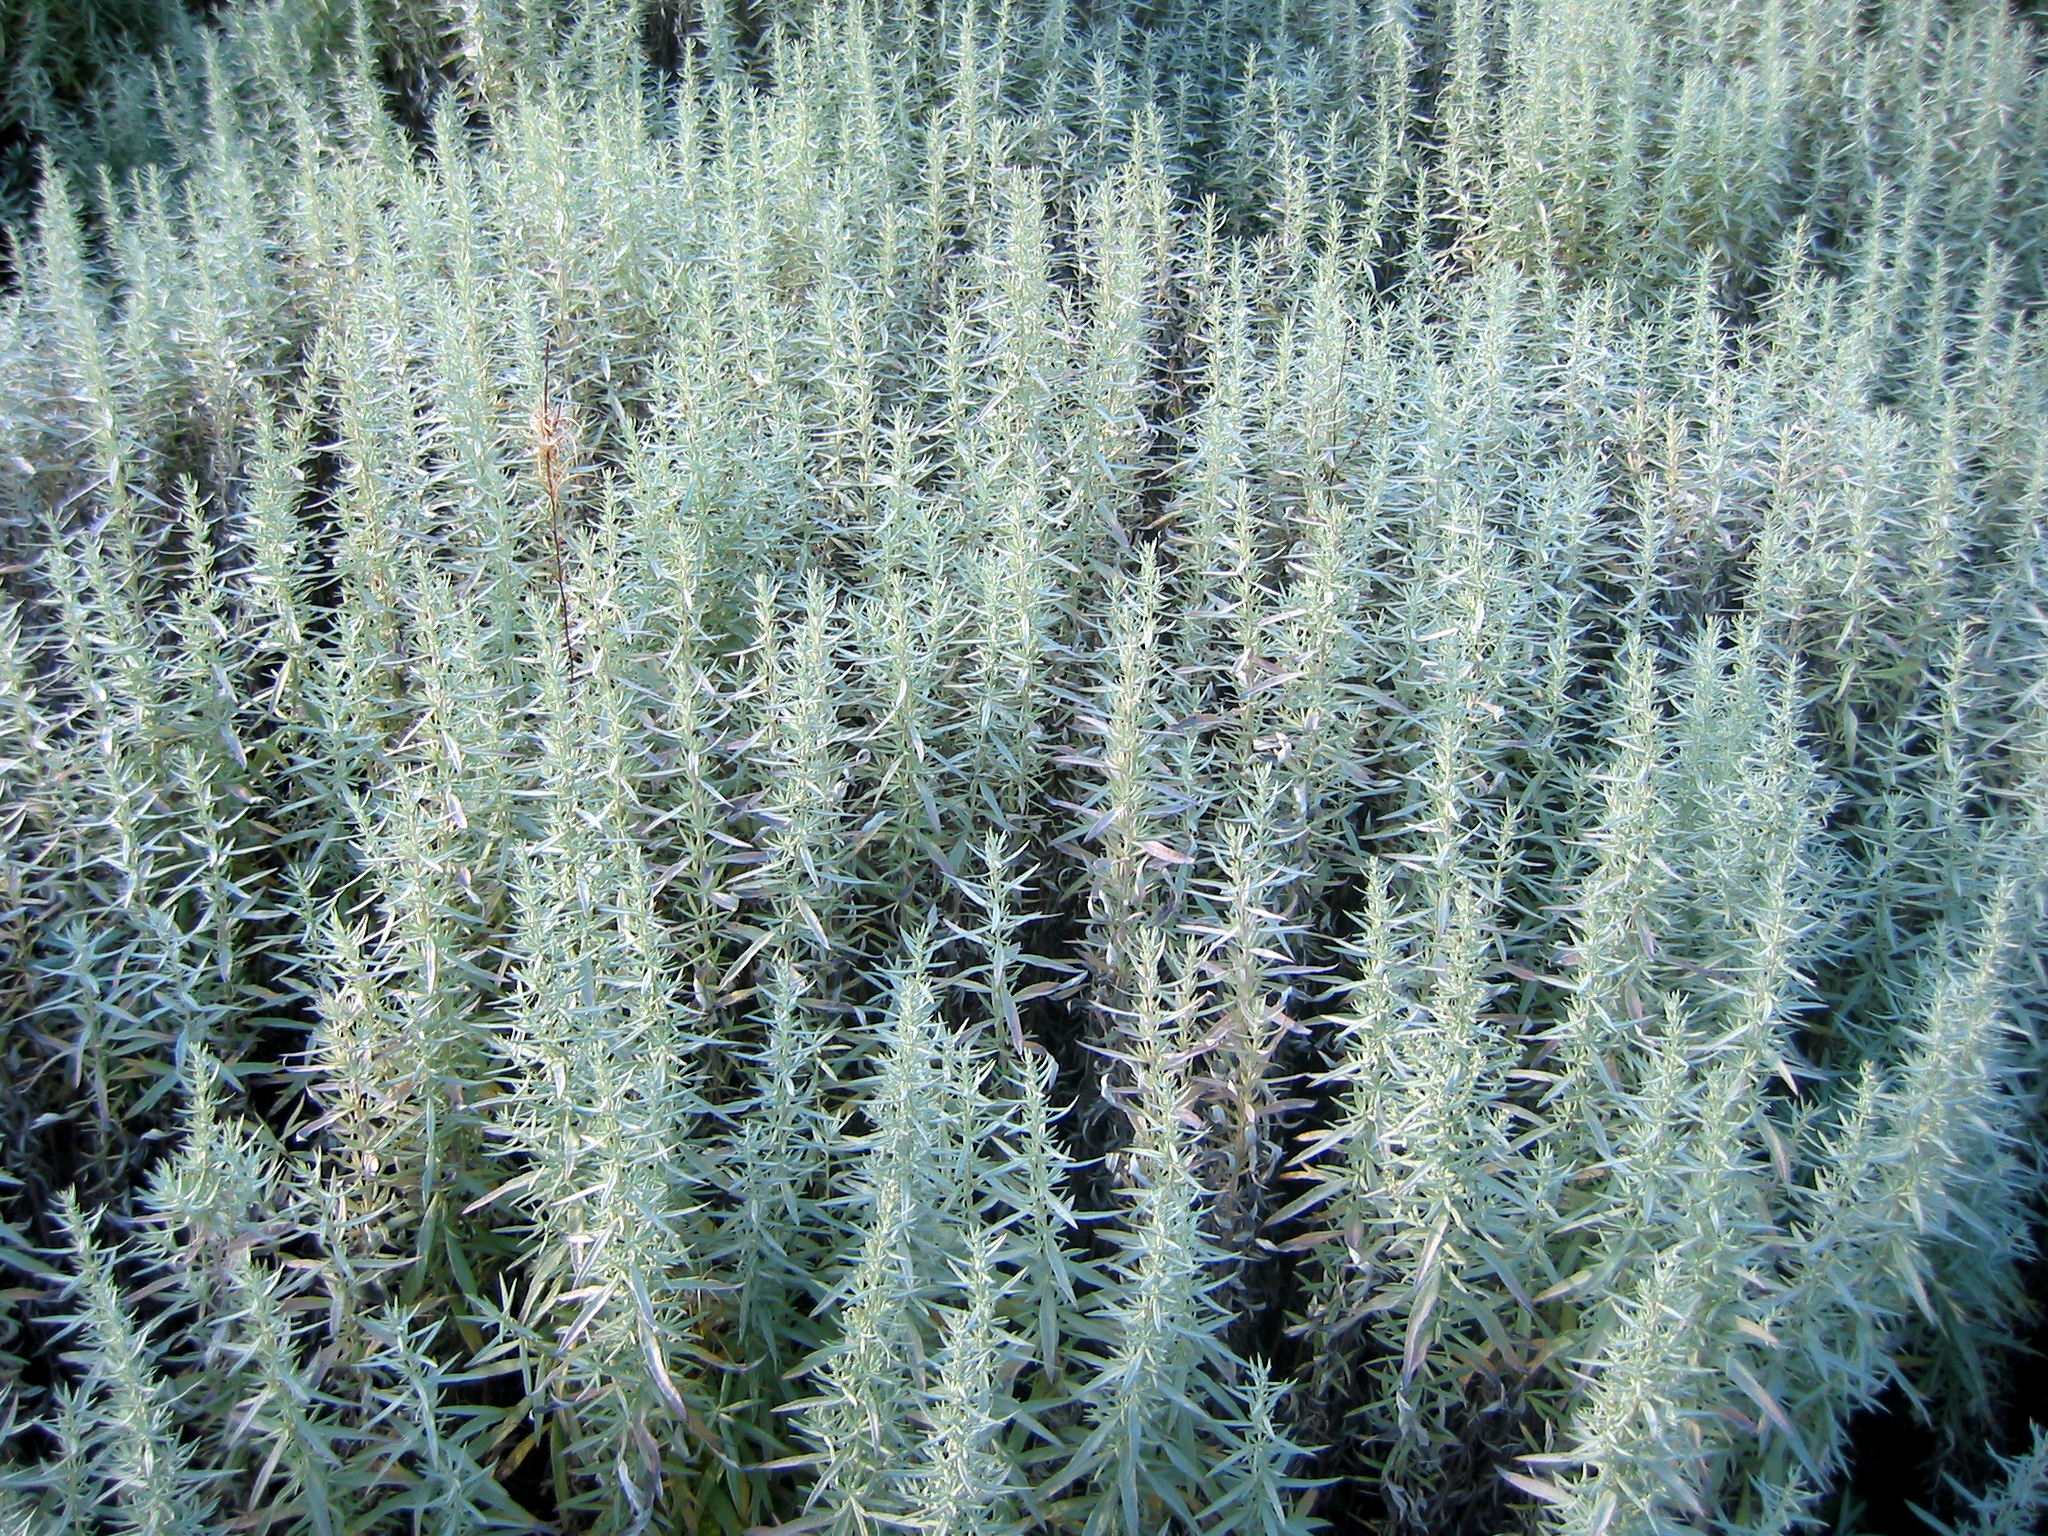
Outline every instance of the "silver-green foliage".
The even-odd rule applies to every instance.
[[[2032,1109],[2048,803],[2048,162],[2040,35],[1988,0],[1155,5],[1143,17],[1039,3],[369,7],[272,0],[232,7],[151,109],[165,158],[124,177],[53,162],[0,324],[0,889],[10,1262],[34,1282],[1,1301],[54,1386],[20,1390],[0,1520],[46,1530],[491,1531],[1301,1532],[1342,1506],[1391,1530],[1786,1531],[1826,1510],[1854,1410],[1895,1387],[1951,1437],[1994,1401],[2037,1189]],[[441,72],[432,115],[402,122],[382,81],[410,57]],[[1969,1528],[2017,1530],[2038,1452]],[[642,40],[677,36],[674,70],[643,69]]]

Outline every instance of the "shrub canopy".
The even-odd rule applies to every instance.
[[[1017,1533],[1779,1533],[1853,1518],[1841,1492],[1850,1415],[1892,1393],[1951,1448],[1984,1441],[2033,1248],[2048,769],[2048,100],[2040,30],[1987,0],[1305,0],[600,3],[242,0],[158,59],[110,63],[99,110],[55,138],[0,321],[0,1127],[5,1136],[6,1531]],[[2048,1467],[2039,1445],[1951,1514],[2018,1532]]]

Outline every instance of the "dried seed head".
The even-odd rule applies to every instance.
[[[551,502],[559,500],[564,486],[573,473],[572,467],[577,447],[574,422],[568,411],[555,405],[551,397],[545,394],[532,413],[529,422],[536,472]]]

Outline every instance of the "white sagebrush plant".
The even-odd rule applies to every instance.
[[[112,62],[106,107],[55,134],[0,310],[0,1255],[22,1278],[0,1294],[0,1528],[26,1531],[1079,1533],[1790,1532],[1853,1509],[1854,1413],[1904,1401],[1953,1462],[1932,1518],[1991,1536],[2028,1518],[2041,1457],[1977,1466],[2034,1252],[2048,633],[2048,107],[2039,28],[1992,0],[1354,3],[785,0],[756,4],[239,0],[165,62]]]

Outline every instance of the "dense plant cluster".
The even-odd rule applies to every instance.
[[[195,28],[179,0],[0,0],[0,219],[13,226],[32,214],[38,171],[36,150],[40,143],[79,158],[124,166],[149,153],[148,72],[134,67],[136,55],[194,39]]]
[[[153,77],[141,62],[108,88],[157,147],[129,173],[53,156],[0,318],[0,1102],[8,1433],[0,1531],[1084,1533],[1786,1533],[1837,1519],[1849,1415],[1889,1392],[1956,1444],[1997,1399],[2034,1218],[2048,760],[2048,112],[2041,32],[1991,0],[1179,0],[1129,9],[1067,0],[710,4],[243,0]],[[2048,1476],[2041,1444],[1942,1516],[1984,1536],[2026,1528]]]

